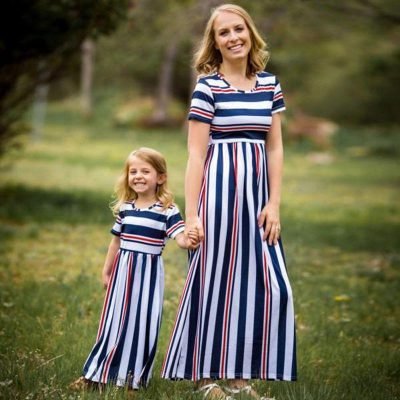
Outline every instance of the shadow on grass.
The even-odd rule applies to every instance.
[[[60,222],[70,224],[104,223],[109,224],[113,221],[113,217],[108,206],[111,201],[111,197],[103,193],[79,190],[74,192],[68,191],[57,191],[38,188],[34,188],[18,185],[8,185],[0,188],[0,196],[1,200],[0,209],[0,219],[21,223],[27,223],[31,222],[44,223]],[[177,197],[176,201],[182,211],[183,208],[183,198]]]
[[[109,223],[113,218],[108,206],[112,198],[104,194],[88,191],[77,191],[73,192],[49,190],[38,188],[31,188],[19,185],[9,185],[0,188],[0,196],[2,200],[0,207],[0,218],[17,222],[32,222],[43,223],[60,222],[72,224],[85,223]]]
[[[0,398],[62,398],[54,394],[62,392],[62,387],[76,375],[78,375],[96,334],[97,320],[101,307],[103,292],[97,280],[83,274],[68,282],[64,281],[61,270],[59,276],[41,282],[27,281],[17,284],[13,283],[11,275],[0,284],[0,300],[3,307],[0,317],[0,323],[2,327],[2,338],[0,349],[2,355],[0,373],[0,381],[13,383],[0,386]]]
[[[384,252],[397,252],[400,246],[400,225],[394,222],[388,223],[382,223],[378,221],[370,221],[367,223],[363,221],[356,221],[328,223],[322,221],[318,223],[301,220],[286,219],[288,227],[284,236],[285,242],[292,242],[309,248],[334,247],[350,252],[363,251],[383,253]]]
[[[349,215],[345,214],[339,217],[337,221],[331,221],[327,222],[322,219],[317,222],[308,220],[307,215],[302,216],[289,210],[285,210],[283,218],[288,229],[284,233],[284,240],[308,247],[334,246],[347,251],[357,251],[396,252],[400,246],[400,225],[395,219],[391,219],[389,214],[393,211],[383,207],[380,209],[373,209],[373,215],[379,215],[380,219],[369,217],[365,212],[359,213],[349,210]],[[114,220],[108,206],[112,197],[102,193],[90,191],[58,191],[14,185],[0,187],[0,216],[2,220],[20,223],[47,223],[58,222],[70,224],[110,224]],[[184,201],[183,197],[176,197],[176,201],[182,212],[184,208]]]
[[[39,399],[70,398],[99,399],[99,392],[79,394],[69,391],[68,384],[80,376],[85,361],[95,341],[103,299],[105,293],[98,280],[83,272],[72,280],[65,280],[61,270],[59,275],[39,282],[31,280],[16,285],[12,283],[11,273],[5,281],[0,281],[0,326],[2,326],[2,339],[0,343],[0,383],[0,399]],[[159,348],[157,356],[157,370],[148,390],[141,391],[134,396],[136,400],[165,399],[186,400],[199,398],[191,394],[193,386],[189,383],[178,385],[161,379],[159,375],[164,349]],[[117,399],[127,399],[125,392],[110,386],[106,391],[104,398]],[[169,394],[166,398],[165,393]]]

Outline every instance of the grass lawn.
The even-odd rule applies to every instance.
[[[114,220],[108,208],[115,180],[129,151],[143,145],[156,148],[165,154],[169,167],[169,180],[179,206],[183,208],[183,183],[186,154],[185,135],[179,131],[144,131],[112,127],[105,104],[90,122],[83,122],[70,102],[50,104],[44,133],[40,141],[27,142],[23,150],[9,153],[1,163],[0,204],[0,399],[124,399],[127,394],[110,386],[101,397],[98,393],[75,393],[67,389],[68,384],[80,375],[82,366],[95,338],[104,292],[101,286],[100,275],[110,237],[109,230]],[[400,273],[399,130],[383,132],[377,130],[360,131],[341,129],[327,163],[318,163],[307,143],[287,144],[282,211],[283,237],[288,267],[295,296],[297,329],[299,381],[295,383],[254,382],[260,393],[267,393],[279,400],[379,400],[400,399]],[[187,254],[170,241],[165,251],[166,283],[164,314],[154,376],[148,389],[137,393],[134,399],[197,399],[190,382],[172,383],[158,378],[185,277]]]

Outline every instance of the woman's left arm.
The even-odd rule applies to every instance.
[[[281,187],[283,168],[283,148],[281,122],[280,112],[273,114],[271,126],[266,138],[266,145],[269,187],[269,197],[268,202],[264,207],[258,219],[258,223],[260,227],[264,225],[265,229],[263,237],[264,240],[268,240],[269,245],[276,244],[280,235],[280,213]]]

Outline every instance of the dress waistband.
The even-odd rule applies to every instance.
[[[246,130],[245,129],[240,131],[225,131],[223,132],[212,130],[210,134],[210,144],[219,143],[233,143],[238,142],[261,143],[265,143],[266,134],[265,132]]]
[[[252,143],[265,144],[265,140],[258,139],[240,138],[223,138],[215,139],[211,137],[209,141],[209,145],[221,143],[235,143],[239,142]]]
[[[124,251],[128,251],[137,253],[141,253],[145,255],[156,256],[161,256],[163,248],[147,245],[141,244],[143,245],[138,245],[134,243],[122,240],[121,239],[120,249]]]

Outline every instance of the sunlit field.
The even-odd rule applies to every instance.
[[[1,257],[0,262],[0,399],[123,399],[130,395],[122,389],[108,387],[102,395],[97,392],[74,392],[68,389],[68,384],[78,377],[95,338],[104,292],[101,283],[101,271],[109,240],[113,217],[108,207],[115,180],[129,152],[140,146],[155,147],[166,156],[169,168],[169,184],[181,209],[184,207],[183,186],[186,152],[185,133],[180,130],[161,130],[147,131],[130,128],[115,128],[106,109],[113,104],[100,99],[99,108],[91,121],[83,121],[70,102],[50,104],[43,136],[34,142],[26,137],[23,149],[11,152],[1,161],[0,182]],[[259,392],[281,400],[400,400],[400,269],[400,174],[399,157],[400,131],[356,130],[341,128],[327,157],[320,157],[308,142],[286,144],[282,213],[283,238],[288,268],[295,296],[299,379],[297,383],[253,382]],[[190,382],[172,382],[161,380],[159,374],[185,277],[187,254],[171,241],[164,252],[166,272],[164,313],[154,376],[148,389],[135,394],[134,399],[200,399]]]

